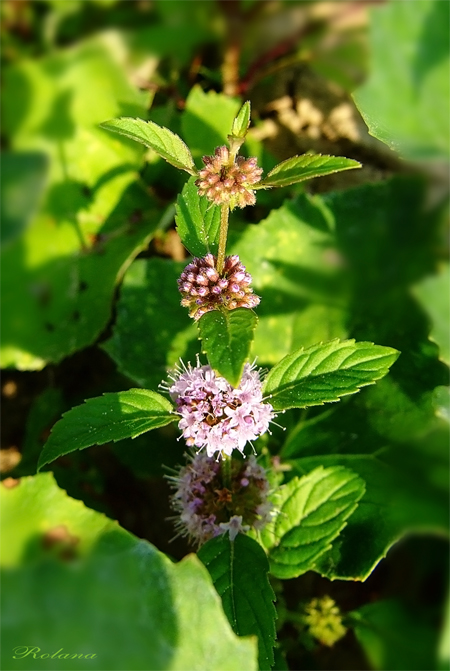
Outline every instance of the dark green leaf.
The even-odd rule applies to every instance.
[[[230,311],[212,311],[203,315],[198,322],[199,331],[202,342],[202,351],[206,354],[211,367],[228,380],[233,386],[237,386],[241,378],[244,364],[248,360],[257,322],[257,315],[249,308],[238,308]]]
[[[363,649],[372,668],[378,671],[390,671],[394,669],[401,671],[425,671],[437,668],[437,631],[426,620],[420,611],[412,612],[410,607],[406,608],[401,602],[392,599],[368,604],[349,614],[349,620],[357,638]]]
[[[330,549],[332,541],[340,534],[348,519],[356,509],[365,489],[364,481],[353,471],[340,467],[325,468],[320,466],[306,476],[299,478],[295,478],[275,492],[272,500],[277,514],[274,520],[264,529],[263,536],[265,544],[270,548],[269,556],[272,574],[277,577],[286,579],[296,577],[314,568],[318,558]]]
[[[118,365],[120,371],[142,386],[148,388],[156,388],[167,375],[167,369],[175,366],[181,356],[186,361],[194,362],[198,349],[198,332],[192,320],[187,318],[187,310],[180,305],[180,294],[177,287],[177,280],[186,264],[162,258],[138,259],[131,265],[124,278],[117,307],[117,320],[113,330],[113,335],[102,346]]]
[[[347,158],[323,155],[314,155],[306,154],[301,156],[295,156],[288,159],[279,164],[273,169],[269,173],[262,181],[253,186],[253,189],[279,187],[283,187],[309,179],[316,177],[350,169],[362,167],[359,162]]]
[[[270,397],[274,410],[279,410],[297,407],[308,407],[338,400],[343,396],[355,393],[362,387],[373,383],[384,376],[400,354],[395,350],[365,342],[356,343],[352,340],[342,341],[334,340],[328,343],[315,345],[307,349],[303,348],[287,356],[271,370],[265,382],[264,393]]]
[[[114,119],[101,123],[100,127],[139,142],[152,149],[159,155],[173,166],[186,171],[192,175],[196,173],[191,153],[186,145],[180,137],[165,127],[162,127],[151,121],[145,121],[141,119],[135,119],[125,118]]]
[[[235,118],[232,125],[231,135],[240,138],[245,138],[250,123],[251,107],[250,102],[246,101],[241,108],[238,114]]]
[[[434,481],[431,485],[427,482],[426,466],[423,470],[421,486],[417,487],[418,478],[409,476],[374,455],[324,455],[298,459],[293,462],[298,472],[314,474],[321,463],[328,467],[340,467],[350,468],[366,482],[366,492],[344,530],[333,543],[331,548],[319,558],[314,569],[329,579],[366,580],[376,566],[394,544],[406,534],[413,532],[448,534],[448,491],[439,492]],[[448,489],[448,465],[439,464],[440,474],[447,480],[445,484]],[[425,449],[432,453],[434,448],[429,436],[426,441]],[[409,459],[406,452],[404,458]],[[426,458],[432,458],[430,453]]]
[[[198,556],[210,573],[215,586],[222,600],[224,610],[235,633],[240,636],[258,635],[259,669],[270,671],[274,662],[273,649],[275,638],[275,626],[276,612],[273,604],[275,596],[268,579],[269,564],[266,556],[260,545],[254,540],[240,533],[232,542],[227,533],[209,541],[200,548]]]
[[[185,185],[177,200],[176,213],[175,218],[179,235],[183,244],[193,256],[204,256],[209,252],[217,256],[219,231],[220,227],[220,207],[214,206],[205,198],[201,198],[195,185],[195,178],[192,177]]]
[[[83,449],[90,446],[137,436],[145,432],[165,425],[176,420],[171,403],[159,394],[145,389],[132,389],[127,391],[115,393],[107,393],[100,397],[89,399],[84,404],[71,409],[54,427],[39,459],[38,469],[60,456],[78,449]]]
[[[372,135],[408,159],[439,158],[448,161],[449,155],[449,52],[449,3],[438,0],[422,0],[414,2],[392,2],[371,9],[370,19],[371,70],[367,80],[354,94],[354,99]]]
[[[57,487],[50,473],[23,479],[13,488],[0,487],[2,514],[2,668],[13,668],[25,671],[32,667],[40,671],[85,670],[182,671],[196,669],[240,671],[244,669],[257,670],[257,641],[238,638],[233,632],[224,614],[208,573],[202,563],[192,554],[176,565],[148,542],[138,539],[102,514],[89,509]],[[13,659],[14,651],[18,646],[38,647],[45,658],[24,657]],[[79,654],[94,654],[95,658],[72,658]],[[58,652],[69,657],[58,658]]]

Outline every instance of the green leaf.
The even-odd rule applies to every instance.
[[[136,141],[150,148],[169,163],[175,167],[186,171],[192,175],[196,173],[191,153],[186,145],[180,137],[165,127],[162,127],[151,121],[145,121],[141,119],[134,119],[125,117],[104,122],[100,124],[101,128],[114,132]]]
[[[39,671],[97,669],[156,671],[185,671],[189,669],[210,669],[214,671],[240,671],[244,668],[257,671],[257,641],[238,638],[232,631],[206,569],[193,554],[176,565],[148,542],[138,539],[102,514],[86,508],[82,502],[69,498],[55,483],[51,474],[45,473],[34,477],[24,478],[13,488],[0,487],[2,514],[2,668],[30,669],[30,664]],[[18,646],[38,647],[45,658],[24,657],[13,659],[14,651]],[[79,654],[93,654],[95,658],[70,658]],[[71,657],[58,659],[58,651]]]
[[[211,367],[224,377],[235,387],[239,384],[242,374],[244,364],[248,359],[258,318],[252,310],[247,308],[236,308],[238,309],[223,312],[215,310],[204,314],[197,323],[202,343],[202,351],[206,354]]]
[[[32,152],[15,153],[11,152],[2,152],[2,179],[0,185],[0,215],[2,223],[1,232],[1,241],[2,245],[20,235],[27,227],[36,211],[43,191],[48,170],[48,163],[46,155],[42,153]]]
[[[356,509],[365,489],[364,481],[353,471],[340,467],[325,468],[320,466],[306,476],[294,479],[276,491],[272,499],[277,514],[275,518],[263,531],[264,542],[270,548],[269,557],[272,573],[275,577],[287,579],[296,577],[314,568],[319,557],[329,550],[334,539],[340,534],[348,519]]]
[[[284,161],[271,170],[263,180],[251,187],[255,189],[263,188],[282,187],[316,177],[350,169],[362,167],[359,162],[347,158],[323,155],[316,155],[304,154],[306,155],[292,157]]]
[[[198,350],[198,332],[192,320],[187,318],[187,310],[180,305],[180,294],[177,287],[177,280],[186,264],[162,258],[138,259],[130,267],[124,277],[117,306],[117,317],[112,336],[102,346],[118,365],[120,371],[143,387],[154,388],[167,376],[167,369],[174,366],[181,356],[185,361],[194,361]]]
[[[450,265],[446,264],[438,275],[432,276],[425,278],[419,283],[413,287],[413,293],[419,300],[424,309],[430,317],[431,323],[430,339],[436,343],[439,347],[439,358],[448,365],[450,365],[450,307],[448,299],[448,288],[450,285]]]
[[[322,575],[332,580],[366,580],[382,558],[386,557],[389,550],[399,539],[410,533],[436,533],[440,535],[448,535],[448,492],[438,492],[435,484],[427,482],[426,468],[424,466],[420,489],[417,486],[418,476],[409,477],[407,473],[393,467],[375,455],[356,455],[323,455],[315,457],[305,457],[292,462],[300,473],[315,473],[318,467],[342,467],[351,469],[361,477],[366,484],[366,491],[356,510],[348,522],[347,526],[333,543],[331,548],[318,559],[314,569]],[[429,437],[425,447],[434,450]]]
[[[171,403],[159,394],[145,389],[132,389],[128,391],[113,393],[106,393],[100,397],[89,399],[82,405],[73,408],[62,416],[63,418],[54,427],[39,459],[38,469],[62,455],[97,444],[100,445],[111,441],[115,442],[124,438],[135,437],[150,430],[163,426],[176,420]]]
[[[389,671],[393,669],[408,671],[424,671],[437,668],[437,631],[426,619],[420,611],[411,611],[411,607],[406,608],[402,603],[393,599],[367,604],[355,611],[349,613],[348,617],[357,639],[366,654],[370,667],[378,671]]]
[[[228,130],[231,126],[239,108],[239,104],[237,100],[223,94],[212,91],[205,93],[199,85],[195,85],[190,91],[186,101],[186,106],[181,121],[182,133],[191,150],[196,161],[204,155],[212,155],[216,147],[226,144]]]
[[[2,367],[14,366],[22,370],[38,369],[92,343],[104,329],[111,316],[111,305],[117,283],[132,260],[149,241],[159,224],[162,210],[136,180],[142,161],[143,149],[135,143],[126,144],[99,129],[98,124],[102,119],[119,114],[125,109],[134,114],[145,114],[140,95],[131,84],[104,42],[96,38],[60,52],[56,51],[41,59],[25,60],[4,70],[4,99],[3,132],[17,152],[40,152],[48,157],[48,179],[36,214],[25,231],[2,249]]]
[[[308,407],[338,400],[343,396],[355,393],[362,387],[373,383],[384,376],[400,354],[396,350],[364,342],[357,343],[353,340],[341,341],[336,339],[328,343],[315,345],[306,349],[303,348],[287,356],[271,370],[265,382],[264,393],[270,397],[274,410],[280,410],[297,407]]]
[[[220,207],[214,206],[205,198],[201,198],[195,185],[195,179],[191,178],[185,185],[177,200],[176,213],[175,219],[178,233],[183,244],[193,256],[204,256],[209,252],[217,256],[220,223]]]
[[[369,78],[354,94],[354,99],[372,135],[408,159],[437,158],[449,160],[449,81],[449,3],[438,0],[417,0],[413,3],[394,2],[370,9],[370,43],[372,60]]]
[[[274,663],[273,648],[275,640],[275,627],[276,611],[274,605],[275,596],[268,578],[269,564],[266,556],[260,545],[254,539],[239,533],[232,542],[227,533],[206,542],[198,551],[198,556],[210,573],[214,584],[222,600],[224,610],[233,629],[238,636],[256,635],[258,639],[259,659],[259,669],[270,671]]]
[[[248,128],[250,124],[251,106],[249,101],[246,101],[242,106],[239,112],[235,118],[232,125],[231,135],[240,138],[245,138]]]

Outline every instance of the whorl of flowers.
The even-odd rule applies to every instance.
[[[305,607],[305,612],[303,619],[308,628],[311,635],[324,645],[331,647],[346,634],[347,629],[342,622],[342,615],[334,600],[330,596],[325,596],[321,598],[313,598]]]
[[[200,366],[197,361],[197,367],[190,366],[177,369],[171,377],[173,384],[161,384],[162,388],[166,389],[176,404],[177,412],[181,418],[178,425],[188,446],[193,446],[199,449],[206,448],[207,457],[229,455],[236,449],[243,453],[245,445],[267,431],[271,420],[275,417],[272,406],[268,403],[263,402],[261,381],[258,371],[246,363],[238,388],[233,388],[225,378],[217,375],[209,365]]]
[[[260,298],[254,294],[250,286],[252,279],[237,255],[229,256],[225,258],[223,271],[219,274],[216,269],[216,257],[209,253],[205,257],[195,258],[186,267],[178,280],[178,287],[183,297],[181,301],[182,306],[189,308],[189,315],[195,319],[199,319],[204,314],[212,310],[223,308],[230,310],[240,307],[251,308],[255,307],[260,303]]]
[[[188,536],[194,544],[200,545],[213,537],[228,532],[232,541],[239,532],[244,532],[250,529],[262,529],[271,518],[271,505],[267,498],[269,490],[269,486],[264,469],[257,464],[255,457],[251,456],[244,461],[236,459],[231,460],[229,477],[225,485],[223,470],[223,462],[218,461],[202,452],[190,458],[190,463],[180,469],[178,475],[169,477],[174,493],[171,498],[172,508],[176,511],[175,524],[179,535]]]
[[[199,171],[199,177],[195,183],[198,188],[199,195],[203,196],[216,205],[226,204],[232,209],[237,206],[242,208],[248,205],[254,205],[256,200],[254,193],[251,187],[261,180],[262,169],[257,166],[257,158],[246,159],[239,155],[234,162],[230,160],[230,153],[226,145],[216,148],[214,156],[204,156],[203,160],[205,167]]]

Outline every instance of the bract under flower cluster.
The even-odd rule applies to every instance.
[[[182,468],[177,476],[170,477],[174,491],[172,498],[172,506],[177,513],[176,526],[180,535],[188,536],[197,546],[218,535],[228,532],[232,541],[238,533],[247,531],[251,528],[258,530],[263,528],[271,518],[272,506],[268,500],[269,484],[264,470],[256,461],[253,455],[244,461],[235,459],[231,460],[231,471],[229,480],[225,486],[222,463],[203,453],[199,453],[192,457],[189,464]]]
[[[246,159],[241,156],[236,157],[236,162],[230,161],[230,151],[225,145],[215,149],[215,155],[202,157],[205,167],[199,171],[199,177],[195,183],[201,196],[205,196],[216,205],[226,204],[232,209],[237,206],[242,208],[248,205],[254,205],[256,201],[254,193],[251,187],[261,180],[262,169],[257,166],[257,158]]]
[[[200,449],[205,448],[208,456],[219,455],[230,455],[235,448],[242,453],[247,442],[253,440],[267,431],[271,420],[275,417],[272,406],[262,400],[262,388],[259,372],[249,365],[245,364],[240,384],[234,389],[225,378],[217,375],[209,365],[197,366],[193,368],[189,365],[178,371],[172,376],[173,384],[166,387],[177,407],[177,411],[181,418],[178,425],[182,432],[188,446],[194,446]]]
[[[183,297],[181,303],[185,307],[189,307],[189,315],[195,319],[199,319],[205,313],[216,309],[225,308],[231,310],[239,307],[250,308],[256,307],[260,303],[260,298],[254,294],[250,284],[252,279],[237,255],[229,256],[225,258],[223,271],[219,274],[216,269],[216,257],[208,253],[204,258],[195,258],[186,267],[178,280],[178,287]]]

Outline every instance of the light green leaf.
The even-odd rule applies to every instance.
[[[232,125],[231,135],[240,138],[245,138],[250,123],[251,107],[250,102],[246,101],[242,106],[239,112],[235,118]]]
[[[356,509],[365,489],[364,481],[353,471],[340,467],[325,468],[320,466],[306,476],[299,478],[295,478],[275,492],[272,499],[277,516],[263,531],[264,542],[269,548],[269,558],[272,572],[275,577],[287,579],[296,577],[314,568],[319,557],[329,550],[334,539],[340,534],[348,519]]]
[[[82,502],[69,498],[55,483],[50,473],[23,479],[13,488],[0,487],[2,514],[2,668],[30,669],[30,659],[34,668],[43,671],[98,669],[149,671],[185,671],[189,669],[210,669],[214,671],[240,671],[244,668],[257,670],[257,641],[239,638],[232,632],[206,569],[193,554],[176,565],[148,542],[138,539],[102,514],[86,508]],[[18,646],[40,649],[43,658],[19,655]],[[78,654],[95,656],[79,659]],[[58,652],[69,657],[58,658]]]
[[[233,386],[237,386],[241,378],[244,365],[248,359],[258,318],[252,310],[247,308],[236,308],[238,309],[223,312],[215,310],[204,314],[197,323],[202,343],[202,351],[206,354],[211,367],[228,380]]]
[[[449,3],[438,0],[417,0],[413,2],[390,2],[370,10],[371,71],[368,79],[353,95],[371,134],[408,159],[437,158],[449,160],[449,103],[450,99],[449,42]]]
[[[437,668],[437,631],[430,624],[420,611],[412,612],[410,607],[406,608],[400,601],[392,599],[367,604],[355,611],[349,613],[348,617],[357,639],[364,651],[371,667],[377,671],[390,671],[394,669],[402,671],[423,671]]]
[[[174,366],[181,356],[185,361],[194,361],[198,350],[198,332],[192,320],[187,318],[187,310],[180,305],[180,294],[177,287],[177,280],[185,265],[168,259],[153,258],[137,260],[132,264],[124,277],[117,306],[117,317],[112,336],[102,346],[118,365],[120,371],[145,388],[156,388],[167,375],[167,369]]]
[[[175,167],[186,171],[193,176],[196,172],[191,153],[186,145],[180,137],[165,127],[162,127],[151,121],[145,121],[141,119],[123,118],[103,122],[100,125],[101,128],[114,132],[141,143],[152,149],[159,155],[169,163]]]
[[[176,420],[171,403],[159,394],[145,389],[133,389],[116,393],[106,393],[100,397],[89,399],[84,404],[73,408],[65,414],[53,428],[39,459],[38,469],[62,455],[94,445],[138,436],[147,431],[163,426]]]
[[[2,367],[14,366],[23,370],[38,369],[92,343],[104,329],[111,315],[111,305],[116,285],[131,261],[148,242],[159,224],[161,210],[137,181],[137,174],[142,162],[143,149],[135,143],[124,144],[97,127],[102,119],[119,114],[125,109],[134,114],[145,114],[141,97],[101,40],[97,38],[39,59],[23,61],[4,70],[4,97],[3,132],[17,152],[40,152],[48,156],[48,180],[36,215],[22,236],[11,241],[2,251],[2,311]]]
[[[30,222],[37,209],[44,187],[48,169],[48,163],[46,155],[42,153],[24,152],[20,153],[2,152],[2,179],[0,183],[0,215],[2,223],[1,230],[1,241],[2,245],[20,235]]]
[[[240,105],[237,100],[223,94],[212,91],[205,93],[199,85],[195,85],[191,90],[186,101],[186,106],[181,121],[182,133],[196,160],[205,155],[212,155],[216,147],[227,144],[227,131],[231,127]]]
[[[275,638],[275,627],[276,611],[274,605],[275,596],[268,579],[269,565],[266,555],[260,545],[254,539],[239,533],[232,542],[227,533],[206,542],[198,551],[198,557],[205,565],[210,573],[215,586],[222,600],[224,610],[233,629],[238,636],[256,635],[258,639],[259,659],[259,669],[270,671],[274,662],[273,649]]]
[[[422,306],[429,316],[431,321],[430,339],[436,343],[439,347],[439,358],[450,366],[450,306],[448,298],[448,291],[450,284],[450,265],[446,264],[438,275],[424,278],[421,282],[413,287],[413,293],[419,300]]]
[[[315,345],[307,349],[303,348],[287,356],[271,370],[265,382],[264,393],[270,397],[274,410],[279,410],[297,407],[308,407],[338,400],[343,396],[355,393],[362,387],[373,383],[384,376],[400,354],[396,350],[365,342],[357,343],[353,340],[342,341],[334,340],[328,343]]]
[[[316,177],[350,169],[362,167],[359,162],[347,158],[323,155],[316,155],[304,154],[306,155],[292,157],[284,161],[271,170],[263,180],[251,187],[255,189],[263,188],[282,187],[286,186]]]
[[[448,492],[439,492],[434,484],[430,487],[426,477],[425,468],[421,487],[417,489],[417,476],[412,477],[374,455],[356,455],[324,455],[297,459],[292,462],[299,473],[314,474],[318,467],[342,467],[351,469],[361,477],[366,484],[366,492],[344,530],[333,543],[331,548],[317,560],[314,569],[322,575],[332,580],[366,580],[377,565],[395,543],[407,533],[435,533],[448,536]],[[432,447],[428,439],[427,446]]]
[[[220,222],[220,207],[214,206],[205,198],[201,198],[195,185],[195,179],[191,178],[185,185],[177,200],[175,221],[177,225],[177,231],[184,245],[192,255],[202,257],[209,252],[217,256]]]

